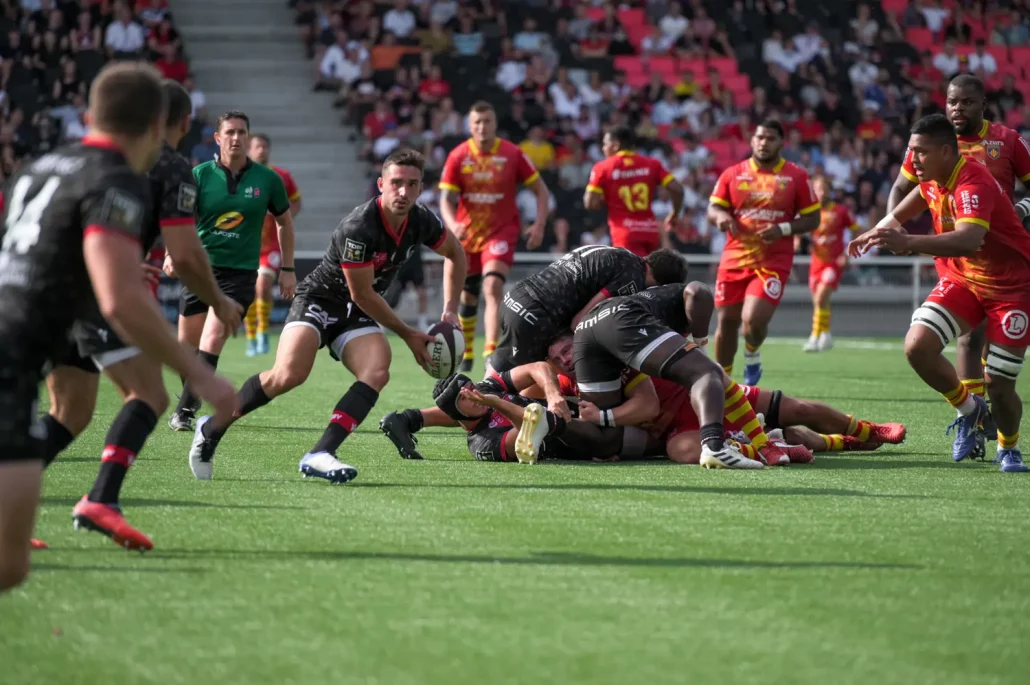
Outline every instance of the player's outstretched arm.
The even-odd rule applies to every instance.
[[[651,379],[642,375],[627,385],[625,402],[611,409],[600,410],[590,402],[581,402],[579,406],[579,415],[582,420],[605,426],[639,426],[653,422],[658,418],[661,410],[659,399]]]
[[[553,367],[546,362],[537,362],[516,367],[510,371],[512,382],[517,393],[536,385],[543,393],[545,398],[548,402],[548,408],[558,415],[567,420],[571,419],[571,412],[562,394],[557,374]]]
[[[908,250],[931,256],[944,257],[958,257],[971,256],[979,250],[988,230],[984,225],[960,219],[956,221],[954,230],[937,235],[906,235],[906,245]]]
[[[444,267],[443,294],[444,303],[442,319],[457,326],[459,325],[457,316],[458,312],[460,294],[467,275],[467,263],[464,250],[453,232],[447,231],[443,242],[435,251],[445,258]]]

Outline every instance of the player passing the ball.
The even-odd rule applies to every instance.
[[[741,324],[745,343],[744,384],[757,385],[762,373],[759,349],[767,336],[769,324],[781,299],[793,265],[794,246],[792,236],[814,231],[820,224],[820,207],[806,171],[780,157],[785,133],[779,121],[767,120],[757,126],[750,140],[752,154],[750,158],[723,171],[709,199],[708,219],[728,235],[716,278],[715,302],[718,309],[718,323],[715,338],[715,358],[731,375]]]
[[[1030,337],[1030,235],[1023,229],[1011,201],[986,166],[962,157],[954,128],[944,115],[934,114],[920,120],[912,127],[909,148],[919,185],[878,227],[852,241],[848,250],[853,257],[875,247],[898,253],[915,252],[935,256],[940,278],[927,300],[914,312],[905,343],[905,353],[912,368],[930,387],[941,393],[959,414],[948,430],[957,429],[951,457],[956,461],[983,455],[983,436],[977,428],[989,412],[985,401],[962,384],[953,365],[941,354],[950,341],[986,322],[987,353],[986,384],[997,426],[997,458],[1003,472],[1026,472],[1017,441],[1023,406],[1015,388]],[[910,235],[899,226],[927,209],[931,212],[935,234],[926,236]]]
[[[427,344],[436,340],[402,322],[382,297],[407,258],[423,244],[444,257],[444,320],[457,326],[458,293],[465,278],[466,267],[463,247],[430,210],[416,202],[423,186],[424,158],[417,152],[404,149],[391,153],[384,162],[377,185],[382,195],[354,209],[336,228],[320,265],[301,283],[281,334],[273,368],[246,379],[239,392],[239,410],[233,420],[243,417],[307,381],[319,349],[324,347],[355,376],[355,381],[337,403],[322,437],[300,461],[300,472],[341,484],[355,478],[357,470],[337,459],[336,452],[348,436],[354,432],[375,405],[389,378],[392,350],[380,326],[385,326],[404,340],[421,367],[430,362]],[[201,416],[189,454],[190,467],[197,479],[211,479],[216,447],[230,424]]]

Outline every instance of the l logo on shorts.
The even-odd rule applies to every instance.
[[[778,277],[770,277],[764,281],[763,285],[766,295],[774,299],[779,299],[782,293],[782,283]]]
[[[492,242],[489,249],[490,253],[497,256],[501,256],[505,254],[509,251],[509,246],[507,242],[502,241]]]
[[[1015,340],[1022,339],[1028,330],[1028,324],[1030,320],[1025,312],[1020,310],[1011,310],[1004,315],[1001,322],[1002,332],[1009,338]]]

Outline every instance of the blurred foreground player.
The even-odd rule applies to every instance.
[[[943,394],[959,415],[947,430],[957,429],[952,452],[954,461],[984,455],[983,435],[977,428],[989,411],[983,398],[970,393],[942,352],[951,340],[985,322],[988,345],[986,383],[997,427],[997,458],[1003,472],[1026,472],[1017,442],[1023,406],[1015,387],[1030,337],[1030,235],[1024,230],[1008,197],[987,168],[962,156],[953,126],[944,115],[931,115],[916,122],[908,144],[920,187],[904,200],[872,231],[851,242],[848,250],[854,257],[875,246],[897,253],[916,252],[935,256],[941,278],[923,305],[914,312],[904,347],[910,365],[929,386]],[[929,208],[934,224],[933,236],[908,235],[900,225]]]
[[[121,63],[104,69],[92,84],[90,96],[91,133],[79,144],[62,147],[21,168],[10,187],[0,249],[0,413],[0,592],[21,583],[29,571],[30,536],[38,503],[43,464],[35,419],[38,385],[47,360],[63,353],[76,312],[99,311],[112,326],[146,353],[190,379],[202,397],[213,403],[220,416],[230,416],[234,405],[233,388],[174,339],[140,273],[141,235],[147,226],[150,198],[144,173],[155,163],[163,141],[166,107],[159,74],[149,66]],[[134,455],[123,453],[116,459],[130,464]]]
[[[245,380],[239,395],[239,410],[232,421],[253,412],[308,380],[319,349],[324,347],[353,374],[355,381],[337,403],[327,427],[317,443],[300,459],[299,470],[306,476],[323,478],[337,485],[355,478],[358,470],[338,460],[335,453],[372,410],[389,379],[392,350],[380,326],[390,329],[406,343],[421,367],[430,360],[426,344],[436,339],[402,322],[383,297],[410,252],[425,244],[447,260],[443,319],[457,326],[458,293],[466,275],[462,246],[430,210],[416,202],[422,191],[424,157],[415,151],[402,149],[391,153],[384,162],[378,184],[382,195],[357,207],[337,225],[321,264],[301,283],[280,337],[274,367]],[[200,417],[189,453],[190,467],[197,479],[212,479],[215,449],[231,422]]]
[[[830,304],[832,295],[837,289],[847,263],[845,232],[856,228],[856,223],[850,211],[845,205],[834,202],[830,195],[831,190],[829,182],[825,177],[818,177],[813,182],[813,188],[821,207],[819,227],[811,234],[810,253],[809,284],[813,305],[813,325],[810,337],[803,349],[807,352],[825,351],[832,348],[833,343],[830,328],[831,317]]]
[[[769,324],[781,299],[792,268],[794,251],[792,236],[814,231],[820,224],[820,207],[806,171],[780,157],[785,136],[780,122],[767,120],[759,124],[751,138],[752,157],[722,171],[709,200],[708,219],[728,235],[716,278],[715,302],[718,309],[718,325],[715,337],[715,358],[731,375],[741,324],[745,343],[745,385],[758,385],[762,372],[759,350],[767,335]]]
[[[470,138],[452,150],[445,161],[440,180],[440,212],[445,226],[459,238],[465,251],[468,270],[461,297],[459,316],[465,339],[465,351],[460,371],[471,372],[480,289],[485,297],[484,317],[485,341],[483,356],[487,358],[493,353],[500,335],[499,315],[505,283],[509,273],[520,234],[521,221],[516,203],[518,184],[524,184],[536,194],[538,215],[526,231],[526,246],[533,250],[541,244],[549,206],[549,191],[532,163],[514,143],[496,137],[497,119],[495,111],[489,103],[481,101],[472,105],[468,118]]]
[[[583,200],[587,210],[597,210],[606,208],[613,247],[626,249],[643,258],[660,247],[670,247],[669,234],[682,210],[684,194],[683,187],[659,160],[637,153],[634,149],[634,134],[628,126],[617,126],[603,136],[602,151],[606,158],[593,166]],[[671,197],[672,210],[660,225],[651,208],[658,187],[664,187]]]
[[[272,293],[273,285],[278,278],[282,262],[276,219],[272,214],[266,214],[263,224],[259,265],[255,287],[255,298],[246,315],[245,324],[247,343],[246,356],[264,355],[269,352],[268,332],[273,301]],[[269,165],[271,143],[270,138],[265,134],[258,133],[251,136],[248,156],[252,161],[269,167],[281,177],[289,200],[291,216],[295,219],[301,210],[301,197],[299,189],[290,172],[283,168]]]

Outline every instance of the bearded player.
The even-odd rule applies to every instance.
[[[959,152],[966,157],[986,165],[1011,202],[1015,201],[1015,187],[1017,178],[1025,185],[1030,181],[1030,147],[1018,132],[1001,124],[984,120],[985,92],[983,81],[970,74],[962,74],[952,79],[947,90],[946,113],[958,136]],[[983,326],[957,338],[957,366],[960,379],[971,393],[983,397],[985,392],[984,382],[985,334]],[[919,183],[909,151],[905,158],[901,171],[890,192],[887,209],[890,213]],[[989,437],[993,439],[993,426],[985,426]],[[1030,204],[1024,199],[1022,206]]]
[[[913,166],[921,184],[878,227],[850,243],[849,254],[856,256],[875,246],[897,253],[915,252],[935,256],[941,279],[922,306],[914,312],[905,343],[905,352],[911,366],[928,386],[942,393],[959,414],[948,430],[957,429],[952,451],[955,462],[983,452],[983,437],[977,427],[988,414],[986,402],[960,382],[955,369],[942,353],[950,340],[986,322],[987,351],[986,383],[997,427],[997,458],[1003,472],[1027,472],[1017,443],[1023,405],[1015,387],[1030,337],[1030,236],[1020,223],[1010,199],[986,166],[962,157],[954,128],[944,115],[930,115],[915,123],[909,143]],[[934,223],[934,235],[910,236],[900,226],[928,208]]]
[[[810,251],[809,284],[813,305],[813,325],[810,337],[803,349],[807,352],[816,352],[830,349],[833,343],[830,328],[831,315],[830,304],[832,295],[838,288],[847,260],[845,245],[845,232],[858,227],[848,207],[832,200],[830,184],[825,177],[821,176],[813,180],[813,187],[821,207],[819,227],[811,234]],[[795,243],[801,243],[799,237]]]
[[[721,258],[716,281],[715,301],[718,309],[718,322],[715,343],[716,360],[731,374],[741,323],[745,342],[745,385],[757,385],[762,373],[759,349],[768,334],[768,326],[780,301],[793,264],[793,236],[814,231],[820,224],[820,207],[806,171],[780,157],[785,133],[779,121],[767,120],[759,124],[751,138],[752,157],[725,170],[720,176],[710,198],[708,219],[729,236]]]
[[[586,210],[607,209],[612,246],[624,248],[643,258],[660,247],[669,247],[668,234],[682,210],[684,194],[683,187],[659,160],[637,153],[634,149],[634,136],[628,126],[618,126],[607,132],[602,140],[602,151],[606,158],[594,165],[583,199]],[[651,207],[657,187],[665,187],[671,198],[673,208],[660,226]]]
[[[255,299],[246,314],[245,327],[247,342],[246,356],[264,355],[269,352],[268,332],[273,301],[272,296],[272,288],[279,275],[279,270],[282,264],[276,219],[272,214],[267,214],[264,220],[261,244],[261,252],[255,288]],[[270,168],[281,177],[289,200],[291,217],[295,218],[301,210],[301,194],[293,177],[286,169],[269,164],[271,143],[268,135],[259,133],[251,136],[248,156],[252,161]]]
[[[474,356],[473,352],[480,288],[485,296],[484,323],[486,339],[483,356],[488,358],[496,347],[500,334],[499,312],[502,305],[503,286],[507,279],[520,233],[521,221],[515,200],[520,182],[532,189],[537,198],[537,216],[526,232],[526,247],[532,250],[541,245],[549,206],[549,192],[532,163],[517,146],[496,136],[497,124],[496,114],[491,104],[480,101],[472,105],[468,120],[471,137],[451,151],[444,164],[440,184],[440,210],[445,226],[458,237],[465,249],[468,273],[461,295],[459,318],[465,339],[465,352],[460,371],[471,372]]]

